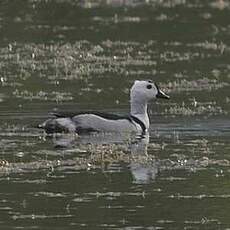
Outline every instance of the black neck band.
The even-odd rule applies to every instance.
[[[141,126],[142,130],[142,134],[145,134],[146,132],[146,127],[144,123],[138,118],[132,115],[130,115],[131,119],[135,122]]]

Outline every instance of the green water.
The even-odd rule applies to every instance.
[[[229,145],[230,129],[230,97],[229,93],[230,77],[230,25],[230,5],[228,1],[189,1],[183,0],[161,1],[114,1],[57,1],[33,0],[27,1],[5,0],[0,2],[0,174],[0,229],[158,229],[229,229],[230,169]],[[126,136],[108,134],[92,135],[79,137],[67,136],[50,138],[34,127],[47,118],[50,111],[57,110],[79,111],[84,110],[94,110],[124,114],[129,112],[129,90],[135,79],[153,79],[172,97],[169,101],[154,101],[149,106],[151,124],[149,138],[137,140]]]

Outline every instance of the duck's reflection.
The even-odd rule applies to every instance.
[[[73,135],[69,135],[53,136],[53,143],[56,148],[70,148],[78,145],[80,146],[89,144],[97,146],[100,145],[106,146],[112,144],[121,144],[126,151],[131,154],[129,168],[132,174],[133,180],[134,183],[138,183],[142,184],[145,183],[149,183],[155,179],[157,175],[158,171],[157,161],[153,157],[148,155],[149,133],[139,136],[134,136],[122,134],[98,134],[78,136]]]
[[[131,153],[133,157],[133,161],[131,161],[130,166],[130,170],[132,174],[134,183],[138,183],[142,184],[145,183],[149,183],[155,179],[157,175],[158,171],[157,162],[152,157],[150,158],[147,151],[148,150],[149,138],[149,134],[145,134],[147,135],[135,139],[137,140],[131,144]]]

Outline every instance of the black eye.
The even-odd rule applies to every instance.
[[[147,85],[147,89],[152,89],[152,85],[148,84],[150,85]]]

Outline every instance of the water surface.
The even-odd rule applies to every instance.
[[[229,102],[230,67],[229,62],[230,45],[229,38],[230,28],[228,23],[230,6],[227,1],[69,1],[35,1],[4,1],[0,3],[0,68],[1,72],[0,79],[0,176],[1,195],[0,202],[0,226],[4,229],[226,229],[230,227],[228,202],[230,197],[229,179],[230,175],[229,140],[230,135]],[[76,136],[48,137],[35,126],[47,118],[50,111],[57,110],[97,110],[122,114],[129,113],[129,89],[135,79],[153,79],[172,97],[169,101],[154,101],[148,106],[151,122],[149,137],[142,139],[131,138],[125,135],[103,134],[78,137]]]

